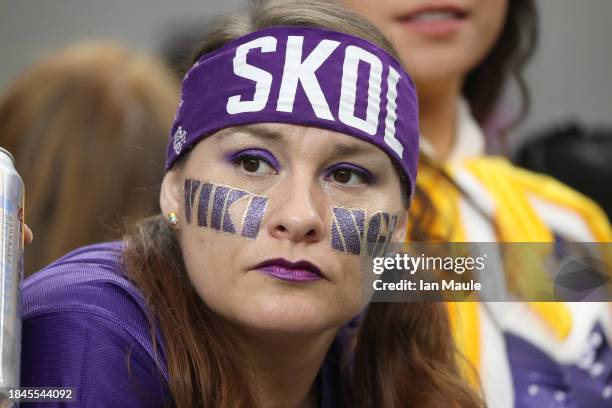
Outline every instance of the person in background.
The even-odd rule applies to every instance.
[[[0,97],[0,144],[14,155],[17,169],[26,185],[26,221],[37,236],[25,253],[25,275],[29,275],[70,250],[86,244],[102,241],[114,235],[124,217],[142,216],[157,208],[158,184],[164,169],[158,164],[164,156],[166,135],[172,121],[178,99],[178,83],[160,61],[132,51],[116,43],[99,41],[74,45],[57,52],[26,70]]]
[[[417,186],[427,193],[428,201],[415,197],[410,219],[428,220],[428,226],[417,235],[422,240],[489,242],[611,242],[612,236],[610,225],[601,209],[590,200],[549,177],[532,173],[514,166],[504,158],[486,155],[483,128],[493,117],[502,92],[512,79],[522,93],[522,116],[528,112],[528,92],[522,77],[522,69],[535,48],[538,18],[533,0],[461,0],[440,2],[435,0],[341,0],[337,2],[371,20],[392,42],[416,84],[420,104],[421,156]],[[497,303],[453,303],[458,342],[470,361],[478,368],[488,402],[495,407],[590,406],[608,406],[612,401],[612,319],[609,306],[602,303]],[[537,279],[535,271],[506,268],[496,279],[510,291],[522,292],[514,283],[527,280],[522,289],[533,286]],[[595,357],[585,362],[584,355]]]

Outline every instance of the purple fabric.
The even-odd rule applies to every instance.
[[[416,176],[418,153],[418,111],[415,87],[411,79],[396,59],[374,44],[347,34],[311,27],[274,27],[255,32],[228,43],[219,49],[202,56],[183,79],[181,102],[172,128],[165,168],[170,169],[175,161],[207,135],[226,127],[258,123],[285,123],[324,128],[350,135],[374,144],[396,161],[406,174],[410,182],[409,191],[413,190]]]
[[[593,329],[586,344],[583,356],[576,365],[562,365],[557,363],[537,347],[521,338],[511,334],[506,334],[506,341],[514,386],[515,394],[515,406],[519,408],[597,408],[612,407],[612,350],[605,337],[605,333],[600,325],[596,325]]]
[[[75,387],[76,403],[45,402],[23,404],[29,407],[52,408],[65,406],[69,408],[92,407],[160,407],[169,403],[168,377],[162,339],[158,336],[160,347],[159,369],[155,362],[144,300],[139,290],[125,278],[120,260],[121,243],[113,242],[84,247],[65,256],[23,282],[23,314],[21,387]],[[339,367],[341,348],[336,340],[327,355],[317,379],[322,407],[344,406],[340,389]]]

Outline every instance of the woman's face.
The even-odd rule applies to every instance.
[[[449,1],[429,0],[340,0],[340,3],[369,19],[389,38],[399,54],[402,61],[417,83],[422,86],[430,82],[454,80],[462,81],[469,71],[476,67],[484,58],[494,45],[503,28],[509,0],[453,0]]]
[[[340,327],[359,312],[364,305],[362,294],[362,261],[367,254],[366,235],[378,232],[379,238],[392,235],[393,240],[402,241],[405,233],[406,213],[398,176],[388,156],[374,145],[340,133],[316,128],[282,124],[259,124],[225,129],[201,141],[191,152],[185,164],[167,174],[162,185],[161,204],[163,212],[177,211],[180,221],[177,233],[188,275],[196,291],[213,311],[235,326],[267,333],[308,333]],[[389,222],[376,222],[387,218]]]

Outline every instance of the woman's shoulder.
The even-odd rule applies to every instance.
[[[80,311],[97,314],[110,315],[119,314],[123,316],[126,311],[126,303],[131,304],[132,308],[146,314],[145,302],[139,290],[126,276],[121,258],[122,250],[122,242],[116,241],[86,246],[73,251],[52,263],[42,270],[25,279],[21,286],[23,299],[22,316],[26,319],[42,314],[57,311]]]
[[[22,287],[22,318],[24,323],[45,315],[56,315],[65,316],[69,313],[99,318],[115,327],[126,336],[133,338],[153,357],[154,353],[150,336],[149,315],[145,300],[140,290],[127,278],[122,260],[123,244],[119,241],[86,246],[71,252],[24,280]]]
[[[121,259],[122,245],[119,241],[83,247],[68,254],[26,279],[22,286],[22,385],[77,387],[78,400],[84,406],[98,397],[108,401],[119,398],[130,401],[136,406],[153,406],[148,402],[157,401],[166,396],[167,373],[161,341],[158,337],[159,350],[155,350],[151,337],[151,331],[145,302],[141,293],[126,277]]]

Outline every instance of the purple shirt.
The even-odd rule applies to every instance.
[[[577,364],[561,364],[555,361],[542,350],[533,344],[513,334],[505,334],[515,391],[515,406],[523,408],[607,408],[612,407],[612,350],[606,339],[605,332],[600,324],[596,324],[593,328],[581,359]]]
[[[70,408],[87,407],[156,407],[166,405],[171,401],[162,339],[158,336],[160,351],[160,367],[156,366],[143,295],[138,288],[125,278],[120,260],[122,247],[120,241],[83,247],[70,253],[24,281],[23,286],[23,311],[21,387],[75,387],[76,403],[28,403],[29,407],[51,408],[65,406]],[[341,406],[339,357],[341,352],[340,341],[335,341],[330,349],[317,378],[321,398],[320,407],[332,407]]]

